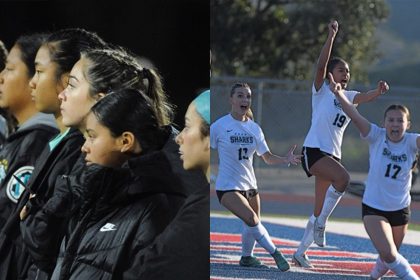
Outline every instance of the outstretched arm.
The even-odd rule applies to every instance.
[[[336,35],[338,31],[338,22],[334,20],[330,22],[328,26],[329,30],[328,38],[327,39],[321,51],[320,55],[318,59],[317,65],[314,82],[315,89],[318,91],[321,87],[323,83],[326,76],[327,65],[330,58],[330,56],[334,40]]]
[[[385,94],[389,89],[389,87],[386,81],[379,81],[378,84],[377,88],[369,91],[365,93],[358,93],[354,98],[353,103],[356,104],[360,104],[372,101],[382,94]]]
[[[370,122],[361,115],[353,104],[352,105],[345,95],[340,83],[336,83],[331,73],[328,73],[330,81],[330,87],[331,91],[335,94],[342,107],[343,111],[351,118],[353,122],[359,130],[362,136],[366,137],[370,131]]]
[[[303,156],[293,154],[293,153],[296,148],[296,144],[289,149],[289,150],[286,156],[282,157],[271,153],[269,151],[263,154],[262,157],[265,163],[269,165],[280,164],[291,164],[296,165],[301,162],[300,159]]]

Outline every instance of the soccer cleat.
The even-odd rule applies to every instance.
[[[309,259],[306,254],[300,255],[296,255],[298,254],[294,253],[292,259],[293,263],[297,266],[305,268],[313,268],[315,267],[311,264]]]
[[[274,253],[272,254],[271,254],[275,261],[278,268],[279,269],[284,272],[290,269],[290,265],[289,264],[281,252],[276,249]]]
[[[318,225],[318,219],[316,219],[314,223],[314,242],[320,247],[324,247],[326,243],[325,234],[325,226],[322,226]]]
[[[247,267],[263,268],[267,268],[269,267],[265,265],[260,262],[256,257],[252,256],[242,256],[239,262],[240,266]]]

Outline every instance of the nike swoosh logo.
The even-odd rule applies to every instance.
[[[109,223],[105,224],[102,228],[101,226],[100,232],[102,232],[113,231],[117,229],[115,225],[111,223]]]
[[[227,132],[230,132],[234,129],[229,129],[231,130],[227,130]]]

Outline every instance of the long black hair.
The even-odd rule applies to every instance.
[[[8,53],[8,52],[3,42],[0,39],[0,71],[2,71],[5,66],[6,61]]]
[[[50,54],[51,60],[57,64],[56,78],[59,78],[62,74],[70,72],[75,63],[80,59],[82,52],[92,49],[101,48],[106,48],[107,44],[95,33],[79,28],[65,28],[57,31],[51,34],[46,40],[46,45],[48,48]]]
[[[327,66],[327,70],[326,74],[328,75],[328,73],[332,73],[334,69],[337,65],[337,64],[342,63],[348,65],[349,65],[345,60],[339,57],[332,57],[328,62]]]
[[[136,89],[121,89],[108,94],[97,102],[91,109],[91,111],[102,125],[109,129],[113,137],[117,137],[127,131],[132,132],[141,145],[142,153],[146,153],[160,149],[167,140],[167,130],[159,124],[157,113],[154,107],[153,102],[148,96],[141,91]]]
[[[27,68],[28,72],[28,77],[31,78],[35,73],[35,59],[37,52],[40,47],[45,41],[48,35],[44,33],[34,33],[36,34],[24,35],[20,36],[15,43],[15,46],[18,47],[21,53],[21,59],[25,64]]]

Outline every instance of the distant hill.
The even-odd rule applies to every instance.
[[[390,9],[390,13],[389,20],[383,24],[382,28],[398,35],[402,39],[408,43],[420,43],[420,31],[419,27],[420,23],[420,1],[416,0],[388,0],[386,1]]]
[[[370,66],[368,72],[368,76],[371,83],[375,83],[379,79],[385,79],[393,85],[420,87],[420,78],[419,80],[420,66],[420,1],[414,0],[386,0],[391,12],[387,21],[379,25],[376,33],[376,37],[379,41],[378,49],[382,54],[381,59],[376,63]]]
[[[375,85],[377,81],[382,80],[386,80],[391,86],[394,85],[414,87],[420,87],[420,62],[413,64],[409,64],[390,66],[378,69],[374,71],[369,72],[368,76],[371,83]]]

